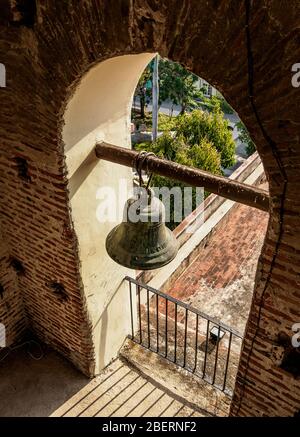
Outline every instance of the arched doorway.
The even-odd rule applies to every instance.
[[[299,171],[299,91],[291,86],[291,66],[299,61],[298,29],[299,25],[299,4],[289,4],[289,14],[285,13],[287,3],[268,0],[257,2],[229,2],[185,1],[178,8],[178,1],[150,1],[116,1],[113,10],[108,2],[50,2],[37,8],[34,27],[11,27],[2,45],[3,61],[9,74],[3,100],[4,115],[0,121],[0,129],[5,147],[1,160],[6,171],[3,186],[13,187],[14,204],[7,189],[3,197],[3,233],[13,251],[26,261],[26,276],[19,279],[19,287],[23,293],[28,317],[35,331],[53,345],[88,374],[93,374],[93,354],[90,329],[79,271],[76,237],[72,232],[65,173],[63,143],[61,136],[65,107],[81,78],[95,64],[117,56],[159,52],[164,56],[182,63],[220,90],[232,106],[236,108],[257,145],[270,184],[271,206],[269,227],[259,264],[253,301],[239,371],[239,379],[232,414],[273,415],[293,415],[296,399],[291,404],[287,391],[280,393],[278,402],[273,380],[282,379],[287,387],[297,393],[299,383],[280,367],[273,350],[281,330],[290,338],[293,319],[298,316],[299,286]],[[24,208],[24,188],[10,168],[15,156],[28,160],[33,184],[25,189],[31,219],[25,222],[17,211]],[[58,302],[47,284],[55,283],[65,277],[65,285],[70,298],[68,304]],[[51,216],[51,227],[43,215],[32,214],[37,208]],[[263,400],[259,402],[255,397],[258,390]],[[44,246],[49,247],[43,260]],[[57,257],[63,258],[60,264],[56,263]],[[36,260],[30,260],[33,252]],[[256,391],[250,389],[255,383]]]
[[[64,118],[63,140],[65,144],[66,161],[69,177],[70,200],[75,231],[78,239],[82,281],[92,325],[97,373],[115,357],[130,330],[130,319],[127,295],[127,291],[122,282],[128,270],[117,265],[108,257],[105,248],[105,239],[108,233],[120,218],[120,210],[116,216],[116,204],[123,205],[132,189],[132,176],[130,170],[121,166],[99,161],[96,157],[94,150],[96,142],[103,140],[131,148],[130,131],[130,119],[133,94],[136,84],[143,69],[154,55],[145,53],[140,55],[131,55],[116,57],[98,64],[84,76],[67,106]],[[99,203],[105,199],[109,195],[107,217],[100,218],[98,212]],[[112,217],[108,216],[111,211]]]

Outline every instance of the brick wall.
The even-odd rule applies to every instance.
[[[299,380],[291,372],[281,369],[280,351],[289,353],[292,322],[299,322],[300,228],[300,212],[299,189],[300,184],[299,119],[300,91],[291,86],[291,66],[300,60],[299,34],[300,6],[297,2],[280,2],[276,0],[215,2],[188,0],[180,3],[175,0],[152,1],[138,0],[134,2],[116,0],[113,7],[105,0],[78,2],[46,1],[37,1],[36,17],[20,20],[17,13],[12,19],[8,9],[0,21],[0,58],[7,68],[7,88],[0,90],[1,186],[0,210],[4,236],[9,255],[17,258],[25,268],[24,276],[18,278],[19,292],[24,300],[29,323],[39,335],[62,352],[87,373],[91,373],[93,364],[93,346],[78,267],[77,245],[70,216],[61,134],[62,121],[65,105],[83,74],[95,63],[116,55],[156,51],[184,64],[220,90],[241,116],[257,145],[269,181],[271,200],[270,223],[258,270],[255,293],[244,345],[232,409],[232,415],[292,415],[299,410],[300,397]],[[19,178],[15,157],[27,159],[30,181]]]
[[[23,299],[18,287],[18,281],[14,266],[14,260],[10,257],[1,232],[0,237],[1,244],[0,247],[0,322],[5,326],[6,336],[5,342],[6,346],[10,346],[16,341],[21,339],[26,329],[27,323],[23,303]]]
[[[14,275],[8,262],[10,258],[16,259],[22,266],[24,271],[5,293],[1,311],[4,316],[3,321],[8,323],[9,343],[18,339],[27,319],[29,326],[40,339],[50,344],[68,358],[87,375],[93,374],[93,347],[91,329],[87,313],[79,272],[76,237],[73,232],[68,203],[67,181],[56,113],[53,107],[54,99],[47,71],[42,73],[37,62],[37,42],[31,29],[25,26],[18,27],[1,27],[0,56],[6,66],[7,76],[7,87],[0,90],[1,96],[0,136],[1,140],[0,173],[0,206],[3,236],[7,250],[3,260],[4,288],[9,288],[9,279]],[[61,102],[62,96],[56,93],[56,99]],[[5,306],[11,307],[9,314]]]
[[[3,320],[7,326],[10,342],[19,338],[27,317],[29,325],[41,339],[51,344],[79,366],[85,373],[90,374],[92,351],[89,327],[84,307],[84,299],[80,291],[77,260],[75,256],[76,241],[69,223],[69,212],[66,200],[66,182],[64,174],[58,170],[48,168],[47,164],[34,161],[34,154],[26,144],[19,144],[6,147],[1,156],[1,193],[0,203],[3,220],[3,232],[7,246],[6,254],[2,258],[3,266],[2,271],[4,275],[3,284],[5,291],[2,307],[8,306],[7,313]],[[11,259],[21,269],[16,280]],[[20,165],[26,161],[27,174],[21,174]]]

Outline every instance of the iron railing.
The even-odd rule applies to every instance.
[[[125,280],[129,283],[129,292],[131,319],[131,333],[130,338],[135,342],[190,372],[221,390],[231,395],[233,390],[240,352],[242,336],[239,332],[185,303],[147,285],[143,284],[132,278],[126,276]]]

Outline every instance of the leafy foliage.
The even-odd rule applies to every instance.
[[[187,110],[193,109],[199,106],[199,99],[203,97],[203,95],[196,86],[198,80],[197,76],[187,70],[179,64],[165,59],[160,59],[159,64],[159,104],[168,99],[172,102],[173,105],[180,105],[182,114]],[[145,112],[145,107],[147,100],[151,98],[151,90],[147,86],[152,79],[153,65],[153,61],[151,61],[145,69],[139,81],[135,91],[135,96],[139,97],[140,105],[140,118],[144,119],[146,115]]]
[[[192,162],[192,166],[198,168],[208,171],[214,174],[222,174],[221,167],[221,156],[212,144],[206,138],[202,138],[199,143],[194,145],[189,148],[188,155]]]
[[[203,97],[202,92],[197,88],[196,84],[198,80],[197,76],[187,70],[179,64],[162,58],[159,63],[159,99],[160,103],[165,100],[170,99],[174,105],[181,105],[181,114],[185,113],[188,110],[199,107],[199,102],[196,100]]]
[[[216,97],[220,99],[220,104],[222,112],[224,112],[226,114],[234,114],[235,111],[234,110],[229,103],[225,100],[223,96],[219,97]]]
[[[223,113],[228,114],[233,114],[234,110],[224,98],[224,97],[220,95],[215,95],[217,96],[213,96],[210,98],[204,97],[202,100],[201,106],[208,110],[209,112],[213,112],[217,106]]]
[[[159,157],[174,161],[180,164],[203,169],[215,174],[221,174],[221,160],[220,155],[213,145],[205,138],[201,139],[198,144],[190,145],[186,144],[185,139],[182,135],[174,135],[168,131],[167,131],[154,142],[150,143],[141,143],[136,146],[137,150],[146,150],[154,153]],[[182,189],[188,185],[169,178],[167,178],[157,175],[153,175],[152,185],[159,188],[163,187],[167,187],[170,189],[176,186]],[[179,224],[175,222],[175,206],[173,200],[170,207],[170,221],[166,223],[170,229],[174,229]],[[193,187],[191,203],[192,201],[192,209],[196,209],[196,189]],[[182,204],[182,217],[185,216],[184,206]]]
[[[172,117],[162,113],[159,113],[158,116],[158,127],[160,131],[176,130],[176,117]]]
[[[168,115],[163,113],[159,113],[158,116],[158,130],[161,131],[165,131],[174,130],[176,126],[176,117],[172,117]],[[144,118],[142,121],[149,130],[151,130],[152,126],[152,114],[150,113],[146,113]],[[141,120],[138,120],[135,113],[133,113],[133,119],[136,123],[138,126],[138,122],[141,123]]]
[[[238,137],[239,141],[246,144],[246,151],[248,156],[252,155],[256,150],[256,147],[250,136],[248,131],[246,127],[242,121],[239,121],[236,125],[237,128],[239,133]]]
[[[151,81],[152,73],[151,69],[149,64],[145,69],[140,78],[137,86],[135,90],[135,96],[139,97],[140,105],[140,118],[144,119],[145,115],[145,111],[146,99],[150,97],[150,90],[146,88],[147,82]]]
[[[231,132],[228,127],[228,122],[225,118],[219,107],[216,106],[211,114],[201,110],[197,110],[179,117],[176,126],[177,135],[182,135],[188,144],[192,145],[200,143],[203,138],[206,138],[221,155],[221,165],[225,168],[232,166],[235,162],[235,144]]]
[[[185,165],[202,169],[215,174],[222,174],[222,169],[232,166],[235,162],[235,144],[227,121],[224,117],[224,112],[231,113],[232,109],[222,96],[205,97],[202,91],[197,88],[198,77],[186,70],[181,65],[165,60],[159,60],[159,90],[160,103],[168,99],[175,105],[181,105],[181,115],[174,117],[159,113],[159,130],[164,132],[156,141],[150,143],[142,143],[134,146],[138,150],[145,150],[153,152],[158,156]],[[176,186],[182,189],[187,186],[175,180],[154,175],[151,184],[157,187],[166,187],[171,188]],[[143,74],[136,91],[138,95],[147,97],[151,91],[147,90],[146,85],[147,81],[151,80],[152,68],[150,63]],[[143,122],[149,129],[152,125],[151,114],[143,113]],[[167,225],[173,230],[176,226],[174,215],[174,205],[171,204],[171,219]],[[196,197],[194,188],[192,199],[193,208],[196,208]],[[205,108],[205,112],[198,108]]]

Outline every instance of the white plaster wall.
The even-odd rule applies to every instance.
[[[135,272],[122,267],[112,261],[108,256],[105,249],[105,240],[108,233],[116,223],[102,223],[97,220],[96,213],[101,200],[97,198],[97,192],[102,186],[112,187],[118,194],[120,177],[127,180],[129,191],[132,185],[132,171],[126,167],[98,160],[94,153],[95,142],[102,139],[108,142],[125,147],[131,147],[130,136],[130,117],[133,92],[141,74],[155,54],[148,54],[120,56],[100,63],[85,75],[68,105],[65,114],[65,125],[63,131],[67,167],[69,172],[69,186],[73,221],[79,244],[81,267],[81,274],[89,312],[93,325],[93,332],[96,355],[96,374],[116,356],[127,334],[131,332],[129,305],[129,294],[126,284],[121,282],[126,274],[134,276]],[[127,197],[124,192],[119,197],[123,205]]]

